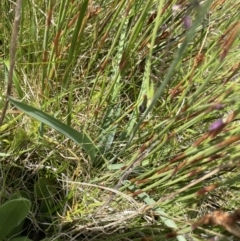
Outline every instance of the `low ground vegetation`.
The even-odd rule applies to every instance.
[[[240,127],[239,122],[240,98],[239,75],[240,61],[239,41],[240,23],[240,3],[234,0],[222,1],[217,0],[199,1],[154,1],[93,1],[89,0],[77,1],[14,1],[3,0],[0,4],[1,21],[0,26],[1,89],[0,164],[0,240],[7,240],[195,240],[237,240],[240,236],[240,228],[236,225],[240,218],[239,181],[240,177],[239,160]],[[21,13],[17,19],[18,6]]]

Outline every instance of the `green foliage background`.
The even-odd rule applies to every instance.
[[[31,210],[25,222],[23,234],[32,240],[183,240],[209,240],[214,237],[224,240],[231,235],[222,227],[199,227],[193,231],[192,225],[200,216],[216,210],[233,211],[239,208],[239,120],[239,60],[240,2],[231,0],[227,1],[153,1],[86,1],[64,1],[23,1],[21,20],[13,79],[13,93],[9,97],[10,105],[3,124],[0,128],[1,184],[0,200],[2,204],[15,192],[32,201]],[[5,92],[10,63],[9,49],[14,20],[15,3],[4,0],[1,3],[0,46],[1,107],[6,99]]]

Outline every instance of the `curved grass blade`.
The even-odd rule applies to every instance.
[[[96,148],[93,142],[88,135],[84,132],[79,132],[70,127],[51,116],[37,109],[11,97],[9,97],[9,101],[15,106],[19,109],[26,113],[28,115],[45,124],[53,128],[72,140],[81,146],[87,153],[90,157],[93,162],[95,157],[96,152]]]

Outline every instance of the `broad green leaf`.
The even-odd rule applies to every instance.
[[[37,199],[41,202],[40,209],[40,213],[47,213],[54,205],[54,196],[57,192],[56,187],[55,188],[51,180],[43,177],[38,179],[38,181],[34,183],[34,192]]]
[[[7,238],[16,237],[16,235],[21,233],[23,231],[23,227],[25,222],[24,218],[22,221],[17,224],[17,226],[16,226],[8,233]],[[14,200],[21,198],[24,198],[28,200],[29,200],[29,196],[28,193],[27,193],[23,191],[20,191],[15,193],[9,198],[9,200],[7,201]]]
[[[17,199],[8,201],[1,206],[0,207],[0,240],[2,240],[9,234],[11,230],[19,224],[20,224],[23,219],[25,219],[30,209],[30,201],[24,198],[19,198]]]
[[[26,113],[28,115],[45,124],[53,128],[72,140],[81,146],[87,153],[90,157],[92,161],[94,160],[96,151],[95,146],[93,142],[88,135],[84,132],[79,132],[70,127],[51,116],[38,109],[28,105],[15,99],[11,97],[9,97],[10,102],[14,105],[19,109]]]
[[[23,236],[24,237],[17,237],[9,240],[12,241],[33,241],[27,237]]]

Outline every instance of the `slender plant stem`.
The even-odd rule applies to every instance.
[[[8,98],[11,94],[12,86],[13,70],[14,72],[15,59],[17,43],[17,37],[18,35],[20,22],[21,16],[22,0],[17,0],[15,11],[15,16],[14,21],[13,30],[11,38],[10,47],[10,66],[8,75],[8,79],[6,95],[6,100],[3,108],[1,117],[0,118],[0,126],[2,125],[8,106],[9,100]]]

